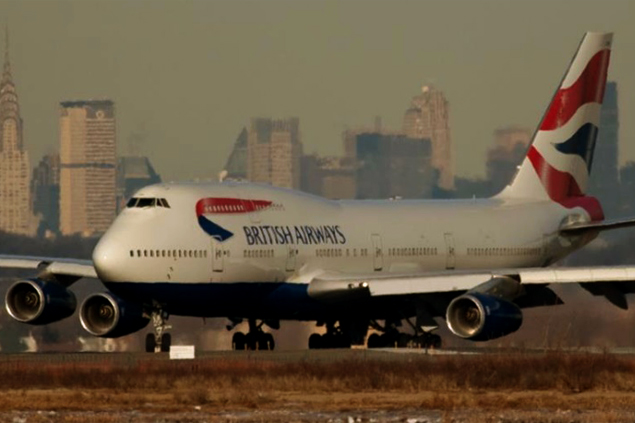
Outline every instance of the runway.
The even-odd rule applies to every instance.
[[[606,354],[624,356],[635,356],[635,348],[614,348],[584,347],[582,348],[552,349],[477,348],[449,349],[415,349],[409,348],[357,349],[296,350],[286,351],[196,351],[194,361],[203,361],[226,360],[252,362],[307,363],[324,363],[344,361],[397,361],[425,360],[429,358],[443,356],[453,356],[539,354],[553,353],[577,355],[582,354]],[[0,353],[0,365],[11,363],[104,363],[133,366],[142,363],[162,362],[170,360],[168,353],[123,352],[75,352],[71,353],[55,352],[40,353],[36,352],[29,353],[5,354]]]

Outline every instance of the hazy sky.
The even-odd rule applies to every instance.
[[[215,177],[222,168],[238,134],[253,116],[287,117],[299,116],[305,152],[341,154],[341,132],[347,127],[369,125],[376,114],[382,116],[385,128],[399,129],[410,99],[427,82],[444,90],[449,101],[457,175],[483,175],[486,149],[491,145],[494,128],[513,123],[535,128],[585,30],[615,31],[609,78],[619,83],[621,162],[635,158],[635,0],[555,0],[325,1],[310,0],[208,1],[0,1],[0,22],[5,19],[10,28],[12,66],[24,121],[25,142],[34,163],[46,152],[58,150],[58,103],[70,99],[109,98],[115,100],[119,154],[129,153],[129,140],[137,133],[144,135],[138,150],[149,157],[164,180]]]

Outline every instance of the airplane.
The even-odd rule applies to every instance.
[[[612,42],[612,33],[586,33],[535,133],[525,158],[513,180],[503,191],[489,199],[442,200],[331,200],[292,190],[235,181],[212,183],[171,183],[148,186],[138,191],[95,246],[92,261],[0,255],[0,267],[35,269],[35,276],[17,281],[7,290],[5,302],[9,315],[21,322],[40,326],[72,316],[78,304],[69,286],[81,278],[98,278],[108,290],[88,296],[79,307],[79,318],[84,329],[94,336],[116,338],[140,331],[151,323],[154,330],[146,335],[146,352],[168,351],[171,343],[168,321],[169,315],[229,318],[228,331],[246,320],[249,331],[233,333],[232,349],[274,349],[275,339],[265,328],[278,329],[281,320],[315,321],[324,333],[309,336],[308,348],[345,348],[366,343],[369,348],[392,346],[440,347],[442,339],[426,328],[438,326],[435,319],[444,319],[453,335],[473,341],[492,340],[519,330],[524,308],[562,304],[562,300],[548,285],[577,282],[594,295],[606,297],[613,305],[627,309],[625,294],[635,292],[635,266],[566,268],[549,266],[592,241],[601,231],[635,226],[635,219],[605,220],[600,202],[587,192]]]

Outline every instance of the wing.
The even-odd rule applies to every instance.
[[[61,258],[40,257],[26,256],[0,255],[0,268],[27,269],[32,269],[37,270],[37,277],[43,279],[53,279],[67,286],[79,279],[84,277],[91,278],[98,278],[92,261],[88,260]]]
[[[457,296],[465,292],[475,290],[487,290],[490,294],[493,289],[518,290],[518,294],[510,293],[519,305],[527,307],[563,303],[547,286],[551,284],[579,283],[592,294],[605,296],[612,304],[624,309],[628,309],[625,294],[635,292],[635,266],[608,266],[602,267],[551,268],[499,269],[479,271],[446,271],[431,273],[404,275],[379,275],[339,276],[335,275],[317,276],[309,284],[309,295],[317,299],[328,301],[337,301],[358,297],[367,297],[372,298],[404,296],[423,296],[441,294],[453,294]],[[496,281],[506,281],[506,284],[494,283]]]

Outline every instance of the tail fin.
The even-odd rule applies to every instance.
[[[600,109],[604,94],[612,37],[612,33],[595,33],[587,32],[583,38],[577,51],[534,136],[527,154],[514,180],[499,196],[503,197],[549,199],[569,208],[579,206],[587,190],[600,116]],[[591,217],[601,219],[596,210]]]

